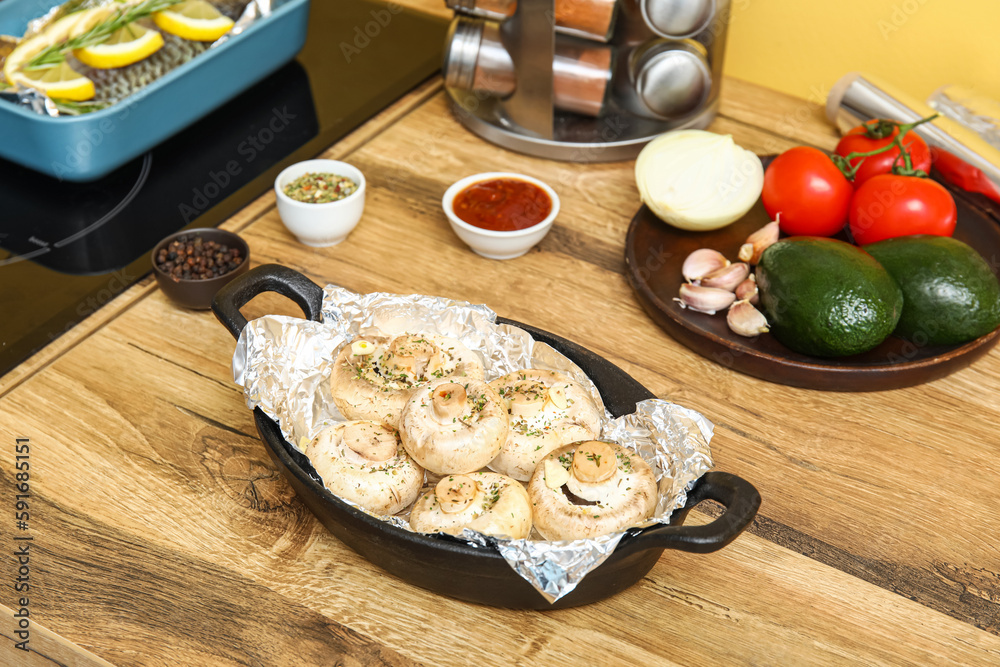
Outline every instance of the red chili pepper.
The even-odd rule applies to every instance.
[[[936,147],[930,147],[933,165],[947,182],[969,192],[981,193],[1000,205],[1000,189],[979,169],[969,164],[953,154]]]

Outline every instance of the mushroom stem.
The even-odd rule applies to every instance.
[[[455,383],[447,383],[438,386],[433,392],[432,403],[435,415],[442,421],[450,421],[464,414],[467,404],[467,391],[463,385]]]
[[[516,385],[508,395],[510,402],[510,415],[521,417],[532,417],[536,415],[543,409],[547,394],[547,389],[543,384],[536,382],[524,382]]]
[[[348,425],[344,430],[343,435],[344,445],[366,460],[373,462],[381,462],[389,460],[397,454],[397,441],[395,433],[380,425],[362,422]]]
[[[476,482],[470,477],[463,475],[449,475],[442,478],[435,487],[435,495],[443,513],[450,514],[460,512],[472,504],[476,497],[478,489]]]
[[[575,477],[582,482],[594,483],[603,481],[611,477],[617,468],[617,464],[615,452],[607,443],[595,440],[579,444],[575,450],[572,469]]]
[[[432,366],[434,371],[441,366],[437,348],[434,344],[422,337],[410,335],[396,337],[389,346],[391,364],[398,372],[404,372],[414,378],[421,377]]]

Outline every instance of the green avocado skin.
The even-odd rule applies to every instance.
[[[903,312],[894,334],[920,345],[952,345],[974,340],[1000,326],[1000,286],[995,275],[981,255],[967,244],[950,237],[919,235],[893,238],[868,245],[863,248],[879,261],[893,277],[902,289],[904,300]]]
[[[787,347],[803,354],[822,357],[838,357],[861,353],[876,347],[894,331],[903,308],[903,296],[895,281],[875,259],[860,248],[838,240],[819,237],[797,236],[778,241],[765,250],[756,269],[756,277],[761,299],[772,333]]]

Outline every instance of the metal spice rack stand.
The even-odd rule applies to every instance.
[[[646,143],[667,130],[707,127],[717,114],[722,63],[730,0],[711,0],[712,18],[697,34],[686,35],[684,40],[666,39],[650,30],[643,36],[689,49],[698,48],[707,58],[711,84],[695,110],[668,120],[657,120],[637,115],[612,99],[599,117],[590,117],[554,109],[553,66],[556,51],[555,22],[555,0],[518,0],[514,14],[501,22],[501,39],[514,65],[515,90],[503,100],[487,92],[469,90],[446,85],[454,115],[466,128],[490,142],[521,153],[551,159],[576,162],[606,162],[634,158]],[[611,40],[615,53],[609,87],[613,91],[634,83],[633,65],[641,50],[634,41],[634,24],[624,36],[620,24]],[[619,0],[619,24],[623,13],[634,22],[644,19],[649,0]],[[447,37],[448,48],[478,48],[478,44],[454,45],[453,40],[458,21],[456,17]]]

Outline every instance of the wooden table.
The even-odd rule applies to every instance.
[[[225,223],[249,242],[254,264],[278,261],[322,283],[333,282],[358,290],[428,293],[487,304],[500,313],[570,338],[612,360],[660,396],[699,410],[717,425],[713,448],[717,467],[753,481],[765,500],[753,527],[728,548],[709,556],[666,552],[644,581],[612,599],[588,607],[552,612],[505,611],[439,598],[374,568],[332,537],[305,508],[267,458],[229,368],[234,342],[210,313],[177,309],[147,278],[0,381],[0,486],[9,509],[14,500],[15,437],[31,438],[31,654],[14,650],[13,517],[5,519],[2,665],[91,665],[730,664],[1000,664],[1000,477],[996,460],[1000,447],[1000,350],[944,380],[909,389],[871,394],[840,394],[794,389],[747,377],[695,356],[658,329],[642,311],[623,277],[623,237],[638,203],[630,162],[590,165],[549,162],[501,150],[464,131],[449,114],[439,82],[432,80],[326,152],[361,167],[370,181],[365,219],[345,243],[325,250],[300,246],[281,225],[270,192]],[[473,255],[452,233],[438,204],[445,187],[466,174],[490,170],[518,171],[542,178],[557,188],[564,206],[555,228],[536,249],[518,260],[495,262]],[[711,128],[762,154],[800,144],[830,148],[837,139],[815,104],[727,79],[720,116]],[[297,313],[290,303],[265,295],[248,305],[245,314]],[[710,521],[710,508],[693,513],[692,521]]]

